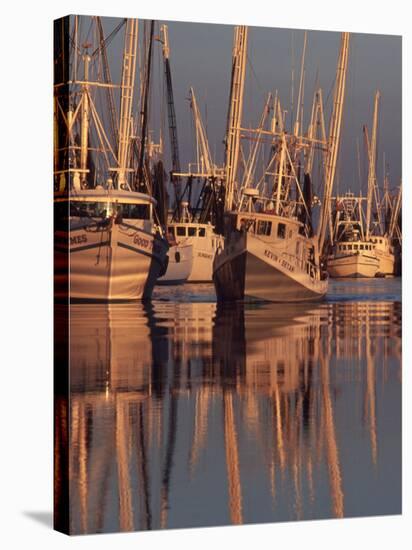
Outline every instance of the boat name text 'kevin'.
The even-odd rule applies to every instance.
[[[266,249],[265,249],[264,253],[266,257],[275,262],[280,263],[280,265],[289,271],[292,272],[294,271],[294,267],[288,262],[284,259],[280,259],[277,255]]]

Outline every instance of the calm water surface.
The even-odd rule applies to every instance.
[[[217,307],[212,284],[157,288],[150,305],[71,305],[71,356],[69,417],[70,527],[73,534],[234,524],[390,514],[401,513],[401,284],[399,279],[332,282],[327,301],[308,305],[281,305],[277,304]],[[57,447],[64,445],[57,430]],[[56,411],[65,420],[67,411]]]

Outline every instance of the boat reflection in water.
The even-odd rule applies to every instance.
[[[157,300],[151,305],[71,305],[71,374],[69,488],[71,497],[70,532],[86,533],[232,524],[401,513],[401,431],[400,302],[339,302],[308,306],[302,305],[218,306],[214,303],[180,303]],[[56,480],[60,479],[61,450],[67,445],[56,430]],[[56,406],[58,424],[68,418]],[[57,482],[57,500],[65,488]]]

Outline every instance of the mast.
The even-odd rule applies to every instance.
[[[149,106],[148,101],[149,101],[151,72],[153,39],[154,33],[154,20],[152,20],[150,26],[149,45],[146,63],[143,104],[142,105],[142,117],[141,134],[137,178],[137,185],[140,190],[144,189],[144,185],[143,176],[144,172],[145,152],[149,114],[148,110]]]
[[[300,78],[299,87],[297,106],[296,117],[294,128],[294,135],[297,137],[299,134],[301,122],[302,113],[303,109],[303,95],[304,75],[305,59],[307,40],[307,31],[305,31],[304,36],[304,41],[302,53]]]
[[[317,235],[318,241],[319,252],[321,255],[323,248],[330,219],[330,201],[334,180],[339,149],[345,91],[346,77],[348,61],[349,41],[349,33],[342,33],[341,38],[341,44],[336,75],[333,108],[329,130],[328,148],[325,161],[325,175],[324,192]],[[333,241],[333,234],[329,236]]]
[[[378,115],[380,94],[378,89],[375,94],[373,121],[371,140],[368,149],[369,164],[368,177],[367,211],[366,212],[366,239],[369,239],[371,227],[372,207],[373,198],[376,191],[376,160],[377,138]]]
[[[242,191],[246,188],[248,188],[253,177],[255,170],[257,156],[260,146],[260,137],[265,125],[266,119],[270,111],[270,106],[272,95],[273,94],[269,93],[260,119],[259,126],[257,130],[256,139],[255,145],[251,151],[245,167],[245,171],[243,176],[243,180],[241,190]]]
[[[276,199],[275,212],[278,216],[280,212],[280,205],[282,186],[284,176],[286,172],[285,168],[286,150],[287,145],[286,144],[285,134],[286,133],[282,132],[281,143],[281,152],[278,171],[277,189],[276,194]]]
[[[248,28],[245,26],[236,26],[234,33],[234,43],[232,61],[232,73],[226,137],[225,164],[226,183],[225,206],[226,211],[232,210],[234,199],[234,189],[237,169],[240,144],[240,130],[242,117],[243,101],[245,78],[247,51]]]
[[[172,180],[174,187],[176,204],[178,211],[178,217],[180,217],[180,198],[181,193],[180,184],[180,179],[173,174],[180,172],[180,163],[177,130],[172,81],[169,57],[170,53],[168,33],[168,29],[167,25],[162,25],[161,28],[163,48],[164,66],[164,70],[166,85],[167,103],[169,130],[170,144],[172,160]]]
[[[306,158],[305,170],[305,174],[312,175],[313,164],[315,152],[315,142],[318,138],[318,128],[320,131],[320,137],[321,141],[326,143],[326,133],[324,116],[322,91],[320,88],[315,92],[312,107],[311,118],[308,130],[308,134],[309,146]]]
[[[89,66],[91,58],[88,53],[83,54],[84,68],[84,83],[82,87],[81,124],[81,138],[80,161],[81,180],[83,185],[86,185],[87,162],[88,152],[89,119],[90,114],[89,103]]]
[[[97,17],[96,19],[102,57],[102,63],[103,73],[105,81],[109,86],[107,89],[107,96],[112,134],[116,145],[117,146],[119,139],[118,119],[117,116],[115,101],[113,90],[110,86],[112,82],[109,64],[107,54],[106,44],[101,19],[101,17]]]
[[[214,167],[212,161],[208,142],[197,103],[196,97],[192,86],[190,89],[190,99],[196,134],[196,141],[199,145],[199,150],[201,162],[201,173],[205,173],[209,176],[214,176]]]
[[[130,188],[127,179],[129,153],[132,122],[132,108],[134,87],[137,55],[138,35],[138,19],[127,19],[123,57],[123,64],[121,90],[119,137],[118,160],[119,165],[118,180],[118,188]]]

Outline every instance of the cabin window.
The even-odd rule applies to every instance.
[[[206,233],[206,232],[205,228],[199,228],[198,232],[198,236],[201,237],[205,237]]]
[[[181,237],[182,236],[186,236],[186,228],[182,226],[178,226],[176,229],[176,235]]]
[[[358,250],[358,245],[356,244],[354,245],[352,246],[354,246],[354,250]]]
[[[169,235],[173,238],[174,238],[175,234],[175,228],[173,227],[169,227],[168,230]]]
[[[383,243],[382,239],[379,239],[379,243],[382,244]]]
[[[79,216],[79,209],[77,205],[73,203],[70,203],[69,210],[70,214],[68,215],[73,216]],[[67,204],[66,206],[66,214],[67,212]]]
[[[348,250],[352,250],[352,245],[348,245]]]
[[[364,248],[365,248],[363,244],[360,244],[360,250],[364,250]]]
[[[346,245],[342,245],[342,250],[346,250],[347,248],[347,246]]]
[[[188,230],[188,235],[189,237],[193,237],[196,236],[196,227],[189,227]]]
[[[248,231],[252,231],[254,232],[255,225],[255,221],[253,219],[249,219],[243,218],[240,221],[240,229],[242,229]]]
[[[108,205],[106,202],[76,202],[70,202],[70,216],[91,217],[106,217],[107,213]]]
[[[97,218],[95,217],[104,218],[113,214],[116,214],[122,218],[131,219],[150,219],[150,204],[138,204],[98,202],[82,202],[74,201],[70,203],[70,215],[73,216]]]
[[[257,234],[269,236],[271,233],[272,226],[272,222],[260,220],[257,225]]]
[[[277,234],[278,238],[285,239],[286,237],[286,225],[282,223],[279,223],[278,226],[277,230]]]
[[[117,204],[117,211],[123,218],[130,219],[150,219],[150,205],[146,204],[138,204],[132,205],[134,204],[121,203],[123,204]]]

